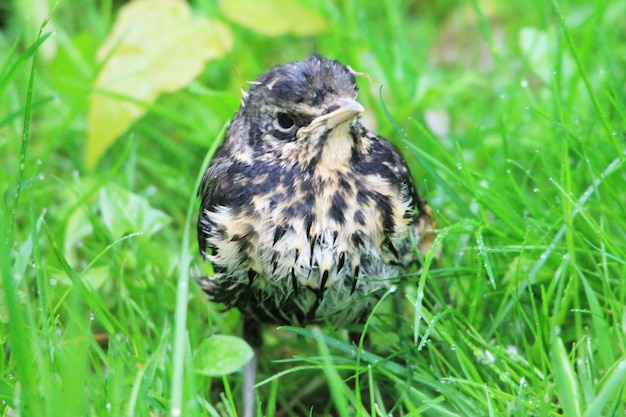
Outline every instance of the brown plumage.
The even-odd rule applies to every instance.
[[[400,273],[418,265],[410,234],[423,254],[432,246],[434,222],[428,204],[420,199],[404,158],[390,142],[364,128],[358,117],[364,108],[356,101],[357,88],[353,71],[336,61],[312,54],[307,60],[280,65],[261,75],[251,86],[227,131],[224,143],[205,174],[200,192],[202,202],[198,225],[199,246],[204,257],[213,263],[215,274],[202,280],[201,285],[213,301],[240,309],[244,318],[244,338],[259,346],[261,322],[292,325],[328,322],[337,327],[363,322],[375,304]]]

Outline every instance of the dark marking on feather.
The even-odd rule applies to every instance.
[[[344,265],[345,261],[345,256],[346,258],[345,252],[341,252],[338,257],[337,272],[338,272],[341,270]]]
[[[248,286],[251,287],[255,279],[256,279],[258,275],[255,270],[250,269],[247,271],[248,281]]]
[[[383,241],[383,245],[385,245],[393,255],[397,260],[399,257],[398,251],[397,250],[393,244],[389,237],[388,237]]]
[[[293,290],[295,295],[299,295],[298,294],[299,289],[296,275],[294,270],[292,267],[291,272],[291,281]]]
[[[352,286],[351,289],[350,294],[351,296],[354,292],[356,288],[357,284],[358,276],[360,272],[360,266],[358,265],[356,265],[354,269]]]

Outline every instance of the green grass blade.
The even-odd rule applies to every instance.
[[[574,369],[571,365],[561,338],[553,334],[551,343],[550,354],[552,365],[554,371],[559,402],[563,407],[565,415],[573,417],[582,415],[580,406],[581,402],[580,390]]]
[[[170,413],[172,417],[180,416],[183,411],[183,396],[184,380],[183,375],[187,336],[186,332],[187,326],[187,306],[189,290],[189,273],[191,262],[191,256],[189,252],[191,237],[191,226],[193,210],[196,205],[197,195],[204,173],[220,144],[227,127],[226,124],[208,151],[198,172],[193,190],[190,195],[181,245],[181,252],[178,267],[179,276],[178,280],[175,316],[175,324],[173,350],[172,390],[171,394]]]

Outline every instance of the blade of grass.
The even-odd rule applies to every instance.
[[[17,178],[17,186],[13,200],[14,202],[8,229],[7,238],[11,239],[21,192],[25,168],[26,157],[30,132],[31,115],[33,103],[34,82],[39,46],[46,40],[50,33],[43,35],[43,30],[48,23],[58,3],[58,1],[53,7],[50,13],[41,24],[36,42],[28,48],[15,65],[10,70],[5,79],[0,81],[0,95],[11,78],[11,74],[17,69],[19,63],[26,60],[32,54],[32,60],[28,83],[25,108],[24,109],[24,118]]]
[[[570,417],[581,416],[581,408],[580,410],[581,399],[579,387],[573,367],[571,365],[561,338],[557,335],[553,335],[551,343],[550,354],[551,360],[556,382],[556,388],[558,392],[558,397],[559,401],[562,405],[566,415]]]
[[[314,329],[313,333],[317,342],[319,351],[322,358],[322,368],[327,379],[331,396],[337,412],[338,416],[346,416],[350,415],[348,402],[344,394],[345,384],[341,378],[334,365],[327,345],[326,345],[319,329]]]
[[[582,79],[588,94],[599,117],[606,134],[606,135],[618,154],[620,155],[624,152],[624,148],[619,143],[616,136],[613,135],[613,131],[596,95],[595,90],[590,81],[582,61],[579,55],[560,7],[559,0],[552,0],[553,7],[559,22],[559,25],[564,35],[575,61],[579,73]]]
[[[590,403],[584,414],[584,417],[589,417],[603,415],[605,409],[614,397],[616,402],[620,400],[621,395],[615,395],[616,393],[620,394],[622,391],[626,383],[626,359],[623,359],[616,363],[614,367],[610,370],[601,382],[601,387],[596,398]]]
[[[172,390],[170,398],[170,416],[175,417],[182,415],[183,411],[183,398],[184,380],[183,375],[185,359],[185,343],[187,339],[186,331],[187,313],[187,305],[189,290],[189,273],[191,262],[191,256],[189,252],[190,245],[191,221],[199,188],[206,168],[220,145],[228,125],[226,124],[218,135],[206,155],[196,178],[194,188],[189,200],[181,245],[181,253],[178,265],[179,276],[178,281],[175,314],[175,323],[172,364]]]

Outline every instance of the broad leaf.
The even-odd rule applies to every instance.
[[[190,83],[203,69],[208,60],[220,57],[231,49],[233,40],[229,28],[218,21],[192,15],[189,5],[184,0],[134,0],[122,7],[107,40],[98,51],[98,60],[104,64],[95,83],[95,88],[90,101],[88,133],[86,151],[86,162],[88,167],[93,167],[101,156],[130,125],[143,115],[161,93],[176,91]]]
[[[127,234],[134,233],[141,233],[148,236],[152,235],[170,222],[171,218],[163,212],[150,206],[149,202],[144,198],[140,196],[115,185],[109,185],[100,189],[99,202],[99,206],[101,213],[103,222],[111,234],[115,238],[120,238]]]
[[[221,376],[229,374],[240,369],[248,363],[253,357],[254,353],[251,347],[242,339],[237,337],[225,335],[213,335],[202,342],[194,356],[194,367],[196,372],[202,374],[210,376]]]
[[[221,12],[229,19],[256,32],[266,35],[275,36],[290,33],[301,36],[312,35],[326,30],[328,26],[326,19],[304,1],[280,0],[226,0],[221,2]]]

